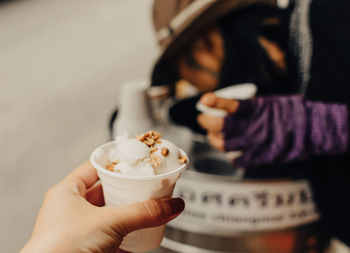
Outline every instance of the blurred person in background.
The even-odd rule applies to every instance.
[[[213,93],[204,94],[201,98],[201,102],[212,107],[226,110],[229,114],[224,118],[217,118],[201,114],[194,109],[199,97],[187,99],[177,105],[170,114],[175,122],[186,125],[196,131],[206,133],[212,146],[224,151],[243,150],[243,155],[234,161],[234,165],[246,168],[246,177],[272,177],[277,175],[299,174],[309,179],[326,229],[331,237],[337,238],[350,247],[349,219],[350,209],[347,196],[350,190],[347,174],[350,165],[349,142],[349,132],[350,74],[350,35],[348,31],[350,2],[343,0],[328,1],[324,0],[304,0],[286,1],[264,0],[200,1],[182,0],[155,0],[153,9],[154,23],[158,40],[163,50],[162,55],[155,65],[152,76],[152,86],[175,83],[181,79],[185,79],[203,93],[208,92],[238,83],[251,82],[256,84],[258,88],[257,98],[241,101],[217,98]],[[176,112],[181,112],[181,117]]]

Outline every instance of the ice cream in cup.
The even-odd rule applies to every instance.
[[[96,169],[101,180],[104,194],[105,202],[106,206],[121,206],[156,198],[164,198],[171,197],[177,180],[188,166],[189,162],[188,156],[179,148],[169,141],[162,139],[160,134],[154,131],[134,137],[130,137],[127,133],[117,137],[115,141],[104,144],[96,149],[92,154],[90,160],[92,164]],[[149,251],[159,246],[162,241],[165,225],[157,227],[143,229],[130,233],[125,237],[120,247],[123,250],[133,252],[142,252]]]

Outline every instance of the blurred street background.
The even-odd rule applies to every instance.
[[[158,52],[151,22],[151,0],[125,0],[14,0],[0,2],[0,162],[1,221],[0,232],[0,252],[18,252],[29,238],[39,208],[45,191],[81,163],[87,160],[93,149],[106,141],[108,137],[107,124],[109,116],[118,103],[118,92],[121,83],[126,80],[149,76],[149,72]]]

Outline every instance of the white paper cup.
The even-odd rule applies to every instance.
[[[98,175],[101,180],[103,189],[105,202],[106,206],[120,206],[127,205],[151,199],[171,197],[177,180],[188,166],[189,160],[184,164],[170,172],[164,174],[144,177],[123,175],[104,169],[107,162],[103,157],[103,153],[115,147],[115,142],[109,142],[97,148],[92,154],[90,158],[91,163],[97,170]],[[158,247],[162,241],[165,225],[156,227],[138,230],[128,234],[124,239],[120,247],[122,250],[133,252],[144,252],[149,251]],[[181,153],[188,158],[186,154],[180,149]]]
[[[220,89],[215,91],[214,94],[219,97],[223,98],[244,100],[249,99],[254,97],[257,91],[257,88],[255,84],[251,83],[243,83],[241,84],[237,84]],[[227,112],[221,109],[212,108],[205,105],[199,101],[198,101],[196,105],[197,110],[198,110],[205,114],[215,117],[225,117],[227,114]]]

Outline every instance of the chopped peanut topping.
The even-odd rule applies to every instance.
[[[180,156],[179,158],[179,162],[182,164],[186,163],[187,162],[187,158],[184,156]]]
[[[166,157],[169,153],[169,149],[165,147],[164,146],[161,150],[161,152],[162,156]]]
[[[148,146],[152,148],[155,143],[162,143],[158,140],[161,138],[161,134],[155,131],[150,131],[145,134],[139,135],[141,136],[136,136],[136,138]]]
[[[117,163],[119,162],[116,161],[112,162],[109,164],[105,166],[105,170],[106,169],[113,172],[114,170],[115,165],[119,164]]]
[[[153,153],[151,155],[151,163],[153,167],[160,167],[161,163],[161,159],[157,154]]]
[[[154,145],[155,142],[154,139],[146,138],[147,139],[143,141],[143,143],[150,147],[153,145]]]
[[[150,153],[156,152],[158,149],[159,148],[153,147],[152,147],[150,151]]]
[[[136,135],[136,137],[139,141],[143,142],[145,138],[145,134],[141,134],[140,136]]]
[[[107,164],[109,165],[106,165],[105,169],[106,169],[113,172],[114,170],[114,166],[116,165],[112,164]]]

